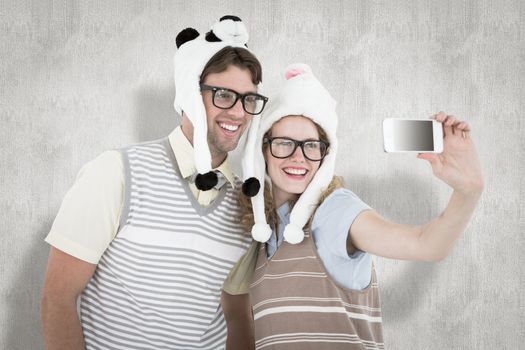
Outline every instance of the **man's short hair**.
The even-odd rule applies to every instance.
[[[249,70],[252,82],[254,85],[258,85],[262,80],[262,69],[259,61],[251,52],[244,48],[227,46],[215,53],[207,63],[202,72],[200,79],[200,83],[203,83],[207,75],[214,73],[220,73],[228,69],[231,64],[239,68]]]

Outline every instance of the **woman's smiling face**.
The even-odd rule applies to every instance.
[[[300,147],[297,147],[293,154],[286,158],[280,159],[272,156],[269,145],[264,152],[267,166],[267,172],[272,181],[272,192],[276,207],[280,206],[285,202],[296,198],[303,193],[319,168],[321,161],[313,161],[306,159]],[[297,141],[312,140],[319,140],[319,133],[316,125],[308,118],[301,116],[287,116],[274,123],[271,129],[271,138],[284,137]]]

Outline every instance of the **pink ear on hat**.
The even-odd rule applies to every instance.
[[[304,73],[305,71],[305,69],[301,68],[295,68],[286,72],[285,75],[286,80],[288,80],[296,76]]]
[[[306,74],[311,74],[311,68],[307,65],[303,63],[296,63],[289,65],[285,70],[285,76],[286,80],[289,80],[299,75]]]

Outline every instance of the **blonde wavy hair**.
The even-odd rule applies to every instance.
[[[278,219],[276,210],[269,184],[265,181],[264,188],[264,200],[266,221],[272,228],[277,229]],[[246,231],[247,232],[251,232],[252,227],[254,224],[254,217],[252,209],[251,199],[241,193],[240,194],[239,199],[241,206],[241,223]],[[307,230],[309,229],[315,212],[321,203],[333,192],[337,189],[345,186],[342,178],[334,175],[327,188],[323,191],[315,208],[305,228]],[[319,134],[319,139],[325,142],[329,142],[328,137],[324,130],[316,123],[314,122],[315,125]],[[267,144],[263,144],[263,154],[266,154],[268,146]],[[263,137],[270,137],[273,126]],[[289,202],[290,207],[292,208],[298,198]]]

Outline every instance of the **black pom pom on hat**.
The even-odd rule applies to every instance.
[[[193,40],[199,36],[199,32],[193,28],[186,28],[179,33],[176,38],[176,44],[177,48],[180,48],[180,46],[189,41]]]
[[[212,171],[209,172],[205,174],[197,174],[195,180],[195,184],[198,189],[203,191],[207,191],[209,190],[218,184],[218,177],[216,173]]]
[[[242,193],[248,197],[253,197],[257,195],[260,189],[260,183],[258,179],[254,177],[250,177],[252,178],[249,178],[244,182],[242,186]]]

